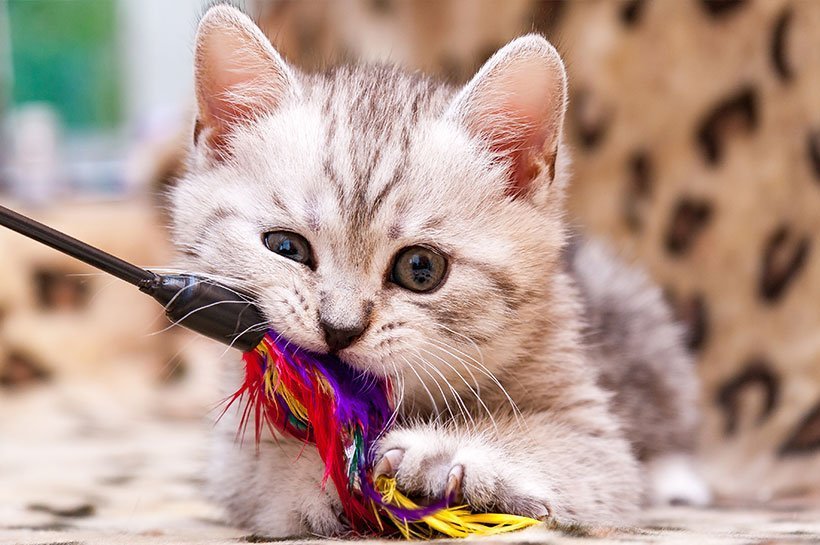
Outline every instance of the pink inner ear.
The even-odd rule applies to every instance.
[[[532,118],[521,116],[520,110],[508,109],[502,109],[496,114],[499,119],[506,119],[508,131],[498,131],[499,127],[495,126],[485,133],[490,142],[490,149],[494,152],[506,157],[511,161],[507,191],[511,196],[519,196],[527,194],[531,189],[532,183],[539,175],[542,165],[551,163],[549,156],[552,152],[546,148],[548,136],[547,126],[533,124]]]
[[[508,158],[511,162],[507,193],[516,196],[528,194],[545,166],[549,171],[549,175],[554,176],[554,162],[564,105],[564,92],[561,68],[553,66],[541,57],[522,56],[498,64],[482,77],[473,91],[469,100],[467,119],[471,128],[488,140],[491,150]]]
[[[202,20],[197,41],[196,64],[197,94],[202,133],[210,147],[220,153],[225,153],[228,137],[235,127],[253,118],[273,111],[281,102],[291,85],[288,69],[261,33],[250,20],[226,8],[215,8]]]
[[[273,68],[273,59],[268,58],[264,51],[254,45],[252,36],[246,36],[242,29],[231,32],[215,31],[203,52],[207,60],[203,70],[204,86],[208,93],[206,97],[208,114],[225,121],[230,121],[240,116],[248,116],[256,101],[254,94],[254,83],[266,77],[276,78]]]

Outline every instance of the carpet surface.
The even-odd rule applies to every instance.
[[[0,539],[1,544],[193,544],[266,543],[280,540],[253,535],[227,524],[218,507],[208,502],[203,489],[209,424],[205,418],[170,410],[167,405],[145,404],[146,398],[130,396],[109,383],[77,382],[58,386],[45,386],[0,397]],[[483,541],[510,543],[658,543],[681,544],[820,543],[820,498],[798,498],[761,506],[725,505],[704,510],[679,507],[646,510],[637,527],[620,529],[552,528],[546,526]]]

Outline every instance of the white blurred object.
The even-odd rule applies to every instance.
[[[650,483],[650,499],[654,505],[676,505],[705,506],[710,504],[712,500],[712,494],[708,485],[698,471],[693,458],[685,454],[668,454],[649,460],[647,464],[647,471]]]
[[[126,113],[128,125],[139,130],[146,123],[151,123],[157,116],[174,118],[186,113],[193,102],[193,43],[197,23],[207,3],[203,0],[118,0],[120,13],[123,78],[123,89],[126,100]]]
[[[176,151],[182,144],[181,136],[190,130],[192,119],[191,109],[194,103],[193,72],[193,45],[197,22],[209,3],[203,0],[118,0],[122,23],[121,41],[122,45],[123,87],[126,100],[126,125],[131,145],[125,154],[123,168],[123,182],[125,192],[132,194],[148,189],[165,166],[168,154]]]
[[[125,158],[123,175],[126,191],[132,194],[151,187],[153,183],[164,177],[169,166],[180,160],[177,156],[185,149],[190,135],[193,118],[193,112],[178,113],[180,112],[157,112],[146,119],[133,139],[134,141]]]
[[[8,140],[11,145],[11,153],[8,159],[8,177],[10,181],[12,194],[22,202],[33,205],[41,205],[46,203],[59,193],[64,181],[64,167],[61,155],[61,125],[59,117],[54,108],[45,103],[30,103],[21,106],[11,114],[8,129]]]

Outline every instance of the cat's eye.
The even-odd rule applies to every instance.
[[[304,237],[295,233],[286,231],[274,231],[263,234],[263,241],[266,247],[271,251],[291,260],[304,264],[310,267],[313,265],[313,258],[310,245]]]
[[[401,250],[396,254],[391,272],[390,280],[402,287],[415,292],[428,292],[440,285],[444,278],[447,270],[447,261],[442,255],[428,248],[420,246],[411,246]]]

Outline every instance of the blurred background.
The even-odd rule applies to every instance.
[[[250,0],[236,3],[255,19],[289,61],[306,71],[349,60],[388,61],[431,72],[456,83],[465,82],[491,53],[515,36],[532,31],[544,33],[566,57],[572,98],[566,132],[575,159],[571,204],[573,222],[610,241],[625,258],[643,266],[660,283],[688,332],[687,343],[703,380],[704,424],[700,455],[706,475],[726,502],[781,500],[818,492],[820,483],[820,131],[820,2],[777,0],[655,0],[552,2],[525,0],[452,0],[448,1],[350,0],[315,2]],[[199,0],[0,0],[0,201],[144,266],[172,266],[164,222],[162,191],[180,173],[191,128],[193,35],[206,3]],[[207,431],[202,418],[219,400],[215,363],[225,350],[178,330],[166,331],[159,308],[134,290],[8,231],[0,231],[0,446],[0,472],[16,479],[0,498],[20,507],[5,516],[47,522],[54,513],[29,507],[58,491],[82,504],[92,492],[65,476],[75,470],[92,472],[100,485],[142,466],[145,495],[167,498],[180,493],[150,471],[164,463],[141,433],[156,433],[183,458],[199,460]],[[61,470],[44,480],[42,463],[79,436],[93,442],[87,453],[109,452],[113,467],[76,452]],[[172,470],[199,484],[199,466],[180,462]],[[26,488],[28,505],[16,494]]]

